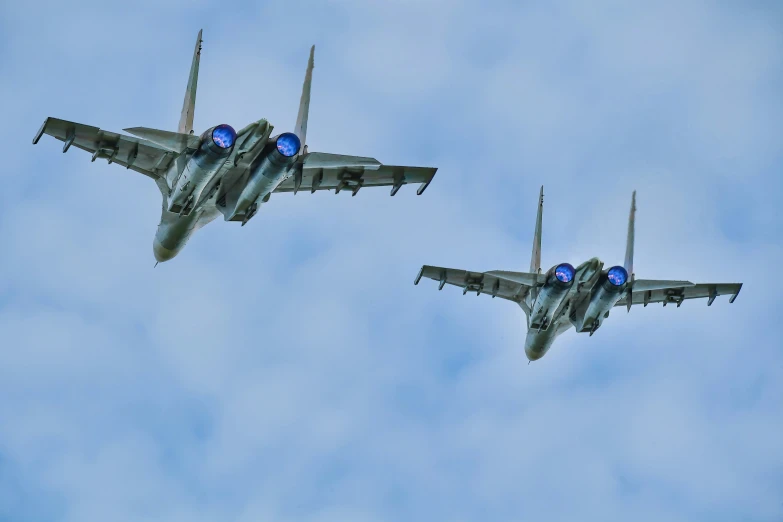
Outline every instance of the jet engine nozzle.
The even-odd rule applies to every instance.
[[[555,267],[554,273],[555,279],[561,283],[570,285],[573,281],[575,274],[575,269],[571,264],[563,263]]]
[[[531,313],[529,317],[529,324],[531,328],[536,328],[540,330],[547,330],[552,321],[555,313],[559,308],[568,293],[574,282],[575,270],[571,264],[566,263],[562,263],[549,270],[547,275],[547,279],[544,285],[540,290],[533,304]]]
[[[231,152],[236,141],[236,132],[232,127],[226,124],[221,124],[207,130],[200,137],[199,147],[188,160],[183,169],[179,172],[168,203],[167,211],[187,215],[199,203],[203,189],[220,169],[226,161]]]
[[[301,147],[301,142],[298,136],[293,133],[287,132],[279,135],[275,141],[277,151],[283,156],[287,158],[295,156],[299,151]]]
[[[236,131],[229,125],[225,124],[221,124],[206,130],[201,136],[201,142],[200,151],[214,156],[224,157],[230,153],[236,141]]]
[[[613,286],[618,287],[622,287],[628,280],[628,274],[625,268],[621,266],[612,266],[607,272],[606,278],[609,283]]]
[[[628,274],[625,268],[621,266],[612,266],[606,273],[602,275],[592,293],[587,309],[581,322],[582,325],[579,331],[590,331],[591,335],[600,325],[601,321],[621,298],[628,282]]]
[[[234,144],[236,140],[236,131],[230,126],[226,124],[222,124],[213,128],[211,135],[212,140],[214,144],[223,149],[230,149]]]
[[[266,146],[262,155],[251,167],[248,179],[238,198],[230,219],[234,219],[238,214],[245,213],[259,199],[269,195],[290,170],[297,160],[296,156],[301,149],[301,141],[296,134],[288,132],[281,134],[275,138]]]

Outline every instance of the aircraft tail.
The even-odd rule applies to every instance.
[[[537,216],[534,235],[533,244],[530,267],[529,273],[539,273],[541,268],[541,246],[542,224],[543,200],[544,195],[543,190],[543,186],[541,186],[539,200]]]
[[[305,154],[307,128],[309,112],[313,67],[314,69],[314,44],[311,48],[305,77],[303,85],[296,125],[294,132],[299,138],[301,142],[301,149]]]
[[[189,76],[185,95],[180,119],[177,131],[181,134],[189,134],[193,133],[193,122],[197,87],[201,48],[202,44],[202,34],[203,30],[199,30],[195,47]]]
[[[634,191],[632,195],[632,200],[629,218],[628,226],[626,250],[624,266],[628,274],[629,278],[633,279],[633,263],[634,249],[635,227],[636,199],[636,191]]]

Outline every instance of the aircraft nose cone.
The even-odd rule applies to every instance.
[[[153,250],[154,256],[157,262],[164,262],[169,260],[176,256],[177,252],[166,248],[165,248],[156,238],[153,243]]]
[[[548,348],[549,340],[540,334],[529,332],[526,338],[525,345],[525,353],[529,361],[536,361],[544,356]]]

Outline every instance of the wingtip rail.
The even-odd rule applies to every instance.
[[[32,142],[33,146],[37,144],[44,133],[47,125],[49,121],[49,118],[47,117],[41,126],[34,138]]]
[[[729,303],[731,304],[735,301],[741,290],[742,286],[742,284],[740,284],[738,290],[737,288],[737,292],[733,294],[731,298],[729,299]]]
[[[418,273],[418,274],[414,282],[414,285],[418,285],[423,275],[424,269],[424,267],[422,267]]]

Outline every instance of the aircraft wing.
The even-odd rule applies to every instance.
[[[418,195],[422,194],[435,175],[437,168],[384,165],[373,158],[322,153],[307,153],[303,162],[294,170],[294,174],[280,184],[274,192],[297,192],[301,190],[307,190],[313,193],[318,190],[334,190],[336,194],[344,190],[355,196],[362,187],[372,187],[387,186],[391,187],[391,196],[395,195],[402,185],[417,183],[421,185],[417,191]]]
[[[708,298],[707,305],[711,305],[717,296],[726,295],[732,295],[728,302],[733,303],[741,289],[743,283],[699,284],[691,284],[684,286],[672,286],[665,288],[659,288],[651,290],[641,290],[633,291],[631,297],[631,305],[641,304],[645,306],[650,303],[661,303],[665,306],[670,303],[674,303],[679,307],[685,299]],[[627,294],[618,301],[615,306],[629,306]]]
[[[71,146],[84,150],[92,154],[92,161],[101,158],[152,178],[157,182],[161,191],[168,190],[165,180],[165,172],[170,163],[175,158],[176,154],[146,140],[107,131],[91,126],[50,117],[46,119],[33,141],[35,145],[42,135],[46,134],[64,142],[63,152],[67,151]]]
[[[463,295],[469,291],[474,292],[478,295],[484,294],[509,300],[520,304],[531,289],[543,284],[546,279],[544,275],[540,274],[499,271],[492,271],[483,273],[425,265],[420,271],[414,284],[418,284],[421,278],[425,277],[440,282],[439,291],[447,284],[453,285],[463,289]]]

